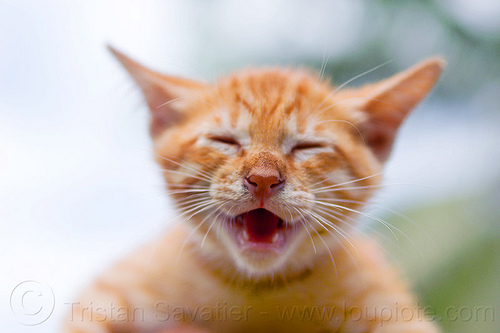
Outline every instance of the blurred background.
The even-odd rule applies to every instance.
[[[102,269],[163,230],[173,213],[162,189],[159,169],[154,165],[147,130],[148,113],[137,88],[104,47],[107,42],[150,67],[164,72],[210,81],[233,70],[254,65],[304,66],[318,70],[324,65],[327,77],[339,84],[384,62],[390,63],[348,84],[353,87],[391,75],[430,55],[442,55],[449,61],[443,77],[429,98],[417,108],[404,125],[387,169],[386,185],[368,210],[402,230],[393,234],[370,220],[362,221],[367,233],[377,236],[416,287],[422,306],[432,309],[446,332],[500,332],[500,303],[500,2],[484,0],[402,1],[377,0],[311,1],[257,0],[253,1],[215,0],[211,1],[81,0],[0,0],[0,330],[4,332],[55,332],[75,293]]]

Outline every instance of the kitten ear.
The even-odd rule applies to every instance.
[[[155,138],[166,129],[182,119],[183,115],[180,109],[173,106],[176,99],[180,100],[193,95],[206,88],[203,84],[193,81],[181,78],[170,76],[160,74],[149,69],[134,61],[112,47],[107,47],[122,64],[141,89],[151,112],[150,132],[152,137]]]
[[[408,69],[380,82],[362,87],[357,92],[362,96],[356,99],[362,104],[358,108],[366,114],[367,118],[359,127],[366,144],[371,148],[375,155],[381,162],[385,162],[389,156],[397,130],[403,121],[410,112],[429,92],[438,80],[446,62],[440,58],[430,58],[419,63]]]

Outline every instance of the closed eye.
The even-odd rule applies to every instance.
[[[210,135],[206,137],[212,141],[229,145],[237,147],[241,147],[241,146],[237,140],[230,136],[224,136]]]
[[[322,143],[314,142],[304,142],[296,145],[291,149],[292,153],[307,150],[317,149],[319,148],[323,148],[326,146]]]

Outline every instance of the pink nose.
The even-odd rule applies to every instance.
[[[250,192],[254,195],[254,197],[262,201],[267,199],[277,192],[278,192],[283,188],[284,184],[284,180],[280,179],[280,176],[278,170],[271,168],[253,168],[244,180],[245,185]]]

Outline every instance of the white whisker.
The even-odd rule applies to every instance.
[[[179,250],[176,260],[175,264],[177,265],[180,258],[180,256],[185,247],[189,242],[190,239],[194,234],[204,223],[212,214],[212,213],[216,211],[215,209],[214,211],[206,216],[190,233],[186,238],[183,244]]]
[[[163,172],[168,172],[181,175],[200,180],[205,181],[211,183],[212,181],[212,179],[210,179],[204,176],[200,175],[196,175],[184,172],[178,170],[162,169]]]
[[[371,178],[376,177],[383,174],[383,172],[380,172],[369,176],[363,177],[341,183],[336,184],[332,185],[325,186],[323,187],[317,188],[314,190],[320,190],[328,188],[332,188],[341,186],[365,180]],[[333,176],[321,181],[310,186],[313,187],[321,183],[331,179],[335,177],[336,176]]]
[[[210,231],[214,225],[214,224],[218,222],[218,220],[219,216],[223,213],[222,212],[220,208],[226,203],[224,203],[220,205],[218,210],[219,212],[214,218],[214,220],[210,226],[209,227],[201,243],[201,246],[202,248],[207,238]],[[231,210],[234,206],[234,205],[228,209]]]
[[[330,94],[326,96],[324,100],[320,103],[316,109],[313,113],[314,113],[331,97],[337,92],[348,84],[359,78],[372,72],[386,65],[391,62],[393,61],[391,60],[390,60],[362,73],[355,76],[334,89]]]
[[[170,194],[175,194],[192,193],[206,193],[210,192],[206,189],[187,189],[183,190],[176,190],[168,191],[167,189],[166,193],[172,195]]]
[[[358,100],[373,101],[377,101],[390,106],[397,108],[397,106],[392,103],[379,99],[371,97],[360,97],[356,96],[358,97],[353,97],[345,98],[341,100],[337,101],[331,105],[330,105],[319,111],[318,112],[317,116],[318,116],[331,109],[338,105],[349,101]],[[330,121],[334,121],[333,119],[331,120],[327,120],[319,122],[318,124],[324,123]]]
[[[336,277],[338,278],[338,274],[337,269],[333,255],[329,246],[328,245],[318,232],[310,223],[306,218],[305,222],[307,222],[311,227],[311,228],[316,234],[322,242],[327,250],[332,261]]]
[[[302,218],[298,220],[303,224],[304,228],[308,234],[312,245],[315,253],[316,254],[318,253],[314,242],[312,238],[312,236],[307,227],[305,223],[306,219],[306,218],[303,213],[298,210],[298,208],[294,207],[292,207],[295,211],[300,214]]]
[[[180,209],[189,209],[188,207],[195,205],[201,204],[201,203],[210,201],[211,199],[211,198],[207,196],[202,196],[204,197],[195,198],[179,203],[176,204],[177,208]]]
[[[169,184],[168,187],[171,188],[193,188],[204,189],[208,189],[211,187],[208,185],[196,184]]]
[[[389,186],[403,185],[410,186],[421,186],[429,188],[428,186],[418,184],[404,183],[390,183],[392,184],[387,184],[369,185],[363,186],[347,187],[335,189],[334,187],[337,187],[336,184],[328,187],[324,187],[326,188],[322,190],[317,190],[315,189],[310,191],[313,193],[331,192],[348,190],[365,189],[377,188],[381,188]],[[330,188],[334,188],[333,190]]]
[[[359,255],[359,253],[354,245],[350,240],[348,236],[346,231],[341,228],[341,227],[334,224],[333,222],[329,221],[323,217],[312,210],[309,213],[315,216],[319,219],[321,219],[323,223],[330,227],[334,230],[352,246]],[[332,232],[328,229],[323,225],[322,225],[325,229],[326,230],[331,233]],[[340,221],[342,220],[338,218],[334,218],[339,220]],[[328,215],[332,218],[334,216]],[[335,236],[337,239],[339,238]],[[346,248],[344,247],[346,250],[348,252]]]
[[[394,61],[395,60],[389,60],[373,68],[355,76],[352,78],[348,80],[336,88],[333,92],[333,94],[337,92],[345,86],[350,83],[357,79],[374,71]]]
[[[206,172],[192,168],[168,158],[155,153],[155,155],[162,159],[170,162],[194,172],[197,174],[198,174],[205,177],[210,181],[214,180],[213,179],[212,175]]]
[[[313,211],[309,211],[308,214],[315,219],[318,224],[337,240],[340,245],[344,248],[346,252],[350,254],[348,250],[345,246],[340,240],[337,235],[334,234],[331,230],[326,227],[328,227],[332,228],[335,231],[343,238],[354,248],[356,252],[358,252],[355,246],[341,230],[330,221],[327,220],[323,217],[317,213]]]
[[[357,210],[346,207],[345,206],[328,203],[317,200],[313,200],[307,199],[308,201],[327,206],[335,208],[340,209],[346,210],[363,216],[370,218],[381,223],[388,228],[388,229],[393,235],[398,242],[398,238],[392,229],[393,228],[399,232],[407,237],[404,232],[403,232],[396,227],[385,221],[381,219],[370,214],[364,213]]]
[[[421,226],[419,225],[413,220],[404,214],[395,210],[376,204],[369,202],[371,203],[362,202],[364,201],[346,199],[334,198],[318,198],[318,199],[326,201],[340,202],[347,203],[361,204],[361,205],[365,204],[369,206],[372,206],[385,211],[389,212],[402,218],[409,222],[413,225],[421,230],[422,230]]]

